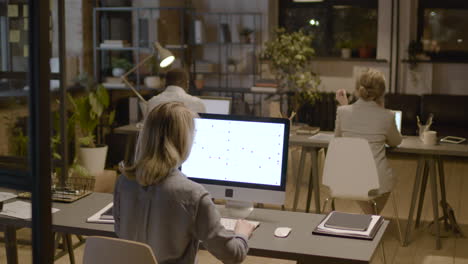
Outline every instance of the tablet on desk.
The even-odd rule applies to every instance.
[[[457,144],[464,142],[467,139],[460,137],[451,136],[447,136],[443,138],[439,141],[443,142]]]

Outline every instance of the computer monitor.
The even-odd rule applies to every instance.
[[[214,198],[227,199],[227,211],[234,217],[246,217],[252,211],[254,202],[277,204],[284,204],[287,168],[289,132],[289,119],[206,114],[200,114],[200,118],[195,119],[196,130],[192,149],[188,159],[181,165],[181,171],[192,180],[202,184]]]
[[[232,99],[229,97],[224,97],[204,96],[200,96],[201,101],[202,100],[205,105],[206,109],[206,113],[219,114],[223,114],[227,115],[231,113],[231,105]]]
[[[401,133],[402,119],[402,111],[396,110],[392,110],[392,112],[393,112],[395,116],[395,120],[398,131]]]

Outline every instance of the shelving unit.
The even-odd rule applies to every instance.
[[[194,39],[191,39],[191,73],[193,80],[198,75],[202,75],[205,82],[205,87],[200,91],[216,91],[231,94],[235,91],[242,90],[248,93],[258,77],[257,61],[256,56],[261,42],[261,34],[263,30],[262,19],[262,13],[252,13],[199,12],[191,12],[192,21],[199,20],[203,24],[202,33],[198,32],[204,36],[204,40],[195,43]],[[253,39],[251,43],[247,43],[242,40],[241,31],[244,27],[253,30]],[[201,61],[205,61],[210,64],[213,64],[216,70],[210,71],[200,71],[198,68]],[[231,59],[237,60],[237,65],[234,72],[228,71],[228,60]]]
[[[103,82],[105,77],[111,76],[111,57],[125,58],[130,61],[132,65],[136,65],[144,58],[153,52],[152,44],[155,40],[172,51],[182,66],[187,62],[187,51],[186,30],[185,25],[187,9],[180,7],[102,7],[93,9],[93,49],[94,77],[99,82]],[[131,78],[137,89],[147,89],[143,84],[143,78],[145,74],[145,70],[139,67]],[[129,43],[129,47],[99,47],[106,40],[117,40],[125,40]],[[126,32],[120,33],[126,29],[113,29],[111,21],[120,20],[128,24]]]

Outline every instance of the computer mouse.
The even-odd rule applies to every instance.
[[[283,238],[288,236],[291,230],[291,228],[287,227],[279,227],[275,229],[274,234],[276,237],[280,237]]]

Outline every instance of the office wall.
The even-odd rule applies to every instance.
[[[407,58],[406,51],[409,41],[416,38],[417,8],[417,0],[400,0],[399,35],[399,65],[397,91],[404,93],[414,93],[418,94],[427,93],[468,94],[468,74],[468,64],[443,64],[421,63],[413,70],[409,70],[408,64],[400,61]],[[347,62],[338,61],[317,61],[312,63],[312,69],[321,75],[322,81],[321,89],[325,91],[334,91],[342,87],[352,92],[356,72],[363,67],[375,67],[385,72],[388,81],[389,64],[370,62]],[[260,12],[264,15],[263,20],[266,30],[261,34],[264,41],[268,39],[272,31],[278,24],[278,17],[277,0],[192,0],[194,7],[201,10],[220,11]],[[83,53],[82,46],[83,40],[81,16],[82,1],[66,0],[67,32],[67,54],[82,57]],[[377,55],[379,59],[389,59],[390,53],[390,42],[391,0],[379,0],[379,29]],[[133,5],[138,6],[148,6],[169,5],[182,2],[182,0],[173,1],[167,0],[156,1],[152,0],[134,0]]]

